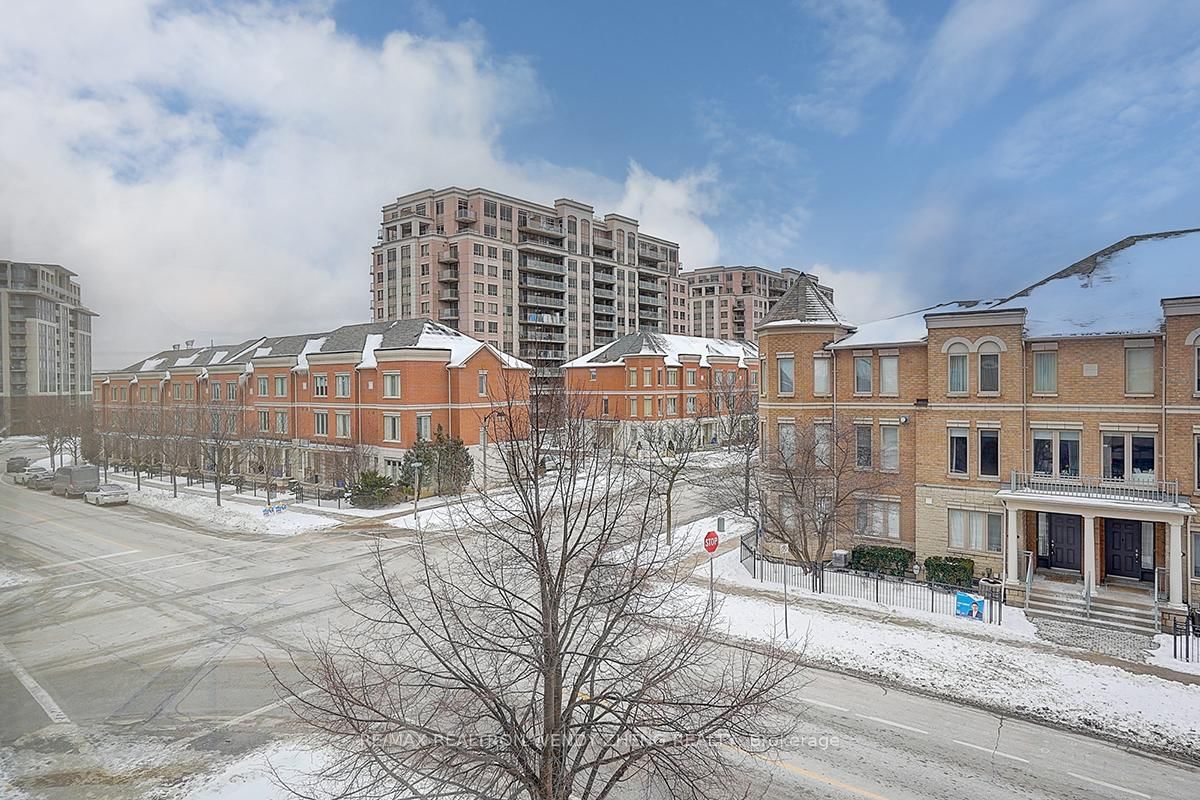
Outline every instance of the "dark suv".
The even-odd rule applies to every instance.
[[[20,472],[26,469],[31,463],[29,458],[23,456],[9,457],[6,463],[6,472],[11,474]]]

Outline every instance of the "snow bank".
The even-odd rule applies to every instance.
[[[290,800],[296,796],[285,787],[290,786],[302,791],[305,787],[306,778],[327,763],[328,754],[309,748],[298,742],[283,742],[251,753],[227,765],[221,772],[189,781],[173,796],[179,800]],[[283,785],[275,777],[277,773]]]
[[[1152,664],[1180,672],[1200,675],[1200,661],[1184,661],[1174,658],[1172,638],[1171,634],[1159,634],[1153,639],[1156,647],[1147,651],[1147,660]],[[1194,650],[1192,657],[1196,657]],[[1195,640],[1193,640],[1193,648],[1195,645]]]
[[[336,519],[288,510],[266,516],[262,513],[264,507],[227,499],[218,508],[214,498],[182,493],[175,499],[169,490],[154,488],[144,484],[140,492],[133,486],[128,486],[131,505],[161,511],[179,516],[201,525],[240,532],[279,535],[290,535],[333,527],[339,524]]]

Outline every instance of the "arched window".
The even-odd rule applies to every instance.
[[[968,366],[969,351],[966,344],[960,342],[950,345],[947,351],[948,357],[948,394],[965,394],[969,391]]]
[[[979,370],[978,383],[978,392],[982,394],[998,394],[1000,390],[1000,357],[1001,349],[999,345],[992,341],[986,341],[980,344],[978,351],[978,366]]]
[[[1193,391],[1195,395],[1200,396],[1200,327],[1190,333],[1186,338],[1185,342],[1189,347],[1193,348],[1192,357],[1192,361],[1194,369],[1193,376]],[[1200,473],[1198,473],[1197,480],[1197,485],[1200,486]],[[1200,454],[1200,446],[1198,446],[1198,454]]]

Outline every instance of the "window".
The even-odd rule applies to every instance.
[[[855,394],[872,394],[873,372],[873,364],[872,357],[868,356],[856,356],[854,359],[854,390]]]
[[[185,384],[185,399],[190,400],[194,399],[195,393],[195,388],[194,384]]]
[[[335,415],[336,436],[345,438],[350,436],[350,428],[351,422],[350,413],[346,412],[337,412]]]
[[[1035,394],[1057,394],[1057,368],[1058,364],[1057,351],[1035,351],[1033,355],[1034,377],[1034,385],[1033,390]]]
[[[786,462],[791,462],[796,457],[796,445],[795,424],[792,422],[780,422],[778,425],[778,445],[780,457]]]
[[[831,445],[832,435],[831,424],[827,423],[817,423],[813,425],[814,435],[814,452],[818,465],[825,467],[831,466]]]
[[[697,398],[693,395],[687,397],[686,404],[687,414],[695,414],[697,411]]]
[[[1003,514],[957,509],[949,509],[949,528],[948,546],[953,549],[987,552],[1001,552],[1003,535]]]
[[[871,500],[858,500],[856,510],[856,521],[859,534],[868,537],[900,539],[900,503],[893,501]]]
[[[485,369],[477,372],[477,391],[480,396],[486,396],[488,393],[488,373]]]
[[[948,351],[948,394],[964,394],[968,392],[968,350],[965,344],[955,343]]]
[[[637,396],[628,396],[627,400],[629,411],[629,415],[632,417],[636,417],[638,413],[637,400]]]
[[[873,454],[872,450],[873,436],[872,425],[855,425],[856,445],[856,467],[866,469],[871,468],[873,464]]]
[[[1194,476],[1195,481],[1194,485],[1198,488],[1200,488],[1200,435],[1194,436],[1194,469],[1195,467]],[[1198,558],[1200,558],[1200,551],[1195,551]]]
[[[326,397],[328,394],[328,387],[327,376],[323,374],[313,376],[314,385],[313,396],[322,397]]]
[[[383,420],[383,437],[385,441],[394,442],[399,442],[401,439],[401,417],[398,415],[384,415]]]
[[[1152,395],[1154,391],[1154,348],[1152,340],[1133,340],[1126,342],[1125,357],[1125,369],[1126,393],[1137,395]]]
[[[211,385],[211,395],[213,400],[220,400],[222,395],[221,394],[221,384],[218,382],[213,382]]]
[[[814,356],[813,365],[813,391],[814,395],[827,395],[831,394],[831,359],[827,356]]]
[[[177,401],[181,399],[181,384],[175,383],[172,386],[172,399]]]
[[[1192,577],[1200,580],[1200,532],[1192,533],[1192,546],[1191,550],[1192,556]]]
[[[948,431],[949,437],[948,470],[950,474],[959,475],[968,475],[968,430],[964,428],[950,428]]]
[[[1080,432],[1072,430],[1059,431],[1045,430],[1035,430],[1033,436],[1033,471],[1037,474],[1074,478],[1079,476],[1080,454]]]
[[[276,376],[274,381],[275,383],[275,395],[278,397],[285,397],[287,393],[287,381],[286,376]]]
[[[399,398],[401,393],[400,386],[400,373],[385,373],[383,377],[383,396],[386,398]]]
[[[1200,395],[1200,346],[1198,346],[1195,351],[1194,365],[1195,367],[1194,394]]]
[[[673,396],[667,398],[667,404],[666,406],[668,415],[676,415],[678,411],[677,406],[677,398]]]
[[[607,396],[602,398],[602,403],[601,410],[603,415],[607,416],[609,413],[609,399]]]
[[[335,376],[335,390],[336,396],[344,398],[350,396],[350,376],[347,374],[339,374]]]
[[[673,387],[678,386],[679,374],[678,376],[679,368],[668,368],[666,372],[666,380],[667,386],[671,386]]]
[[[315,412],[315,416],[314,431],[316,435],[323,436],[328,434],[328,413],[323,411],[319,412]]]
[[[416,440],[427,441],[431,439],[431,414],[426,413],[416,415]]]
[[[238,427],[238,416],[235,414],[229,414],[226,418],[226,427],[227,433],[232,434],[237,433]]]
[[[643,396],[643,417],[652,417],[654,414],[652,397],[647,396]]]
[[[899,427],[895,425],[880,425],[881,455],[880,468],[885,471],[899,471]]]
[[[286,434],[288,430],[288,414],[284,411],[277,411],[275,414],[275,433]]]
[[[880,395],[898,395],[898,356],[894,355],[882,355],[879,357],[880,379]]]
[[[269,384],[268,378],[264,376],[260,376],[257,380],[257,396],[268,396]]]
[[[1104,478],[1116,480],[1151,481],[1155,479],[1155,452],[1156,440],[1154,435],[1130,433],[1103,433],[1102,438],[1102,465]]]
[[[982,394],[998,394],[1000,390],[1000,347],[994,342],[985,342],[980,346],[978,355],[979,366],[978,391]]]
[[[686,386],[693,387],[697,385],[697,369],[688,369],[686,372]]]
[[[978,431],[979,441],[978,456],[979,460],[978,473],[980,477],[993,478],[998,478],[1000,474],[999,459],[999,430],[982,429]]]
[[[790,395],[794,394],[795,387],[794,376],[794,358],[790,355],[785,356],[777,356],[776,359],[778,376],[777,381],[778,393],[781,395]]]
[[[259,411],[258,414],[259,432],[268,432],[270,429],[270,415],[268,411]]]
[[[636,369],[628,369],[628,386],[633,387],[637,387],[637,373]]]

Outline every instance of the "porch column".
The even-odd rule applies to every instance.
[[[1095,529],[1095,515],[1083,515],[1083,547],[1084,551],[1082,560],[1083,568],[1083,575],[1085,586],[1090,586],[1094,589],[1096,585],[1096,552]]]
[[[1018,529],[1020,514],[1016,509],[1008,508],[1006,514],[1007,548],[1005,573],[1005,581],[1012,583],[1017,582],[1020,574],[1019,570],[1020,548],[1019,544],[1020,538]]]
[[[1171,605],[1182,606],[1183,602],[1183,551],[1182,522],[1171,522],[1169,526],[1169,532],[1167,548],[1168,589],[1168,601]]]

